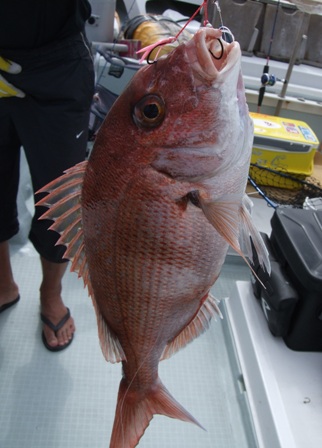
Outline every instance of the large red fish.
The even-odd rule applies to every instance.
[[[176,48],[170,55],[140,69],[111,109],[100,130],[89,160],[70,169],[60,178],[42,190],[51,193],[39,203],[51,207],[44,217],[55,221],[51,228],[61,233],[60,243],[67,246],[66,257],[73,260],[71,269],[78,272],[88,286],[97,315],[100,341],[106,360],[123,363],[123,369],[110,448],[131,448],[136,446],[155,413],[199,424],[170,394],[158,376],[158,361],[170,356],[204,331],[215,313],[219,312],[215,300],[209,293],[221,270],[229,245],[240,253],[240,241],[251,256],[250,235],[262,262],[269,268],[265,246],[252,223],[244,193],[247,180],[253,136],[253,125],[248,113],[240,67],[241,55],[239,44],[220,41],[221,31],[206,27],[199,30],[189,42]]]

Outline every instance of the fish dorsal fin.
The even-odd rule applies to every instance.
[[[56,244],[61,244],[66,246],[66,250],[63,257],[72,261],[70,270],[78,273],[78,276],[83,278],[85,287],[87,286],[89,294],[93,297],[93,292],[89,276],[87,263],[84,248],[83,234],[81,214],[81,204],[80,200],[84,174],[87,166],[87,161],[84,161],[65,171],[63,175],[53,181],[41,189],[36,193],[49,193],[43,198],[37,202],[36,206],[44,206],[50,208],[39,218],[52,220],[55,222],[48,228],[59,233],[60,237]]]
[[[61,244],[66,246],[66,250],[63,257],[72,261],[70,270],[77,273],[78,277],[82,277],[85,285],[92,299],[97,318],[99,338],[103,354],[107,361],[114,363],[126,359],[123,350],[117,338],[113,335],[100,312],[95,300],[90,278],[84,247],[81,211],[81,194],[85,170],[88,162],[84,161],[65,171],[63,175],[53,181],[41,189],[36,193],[49,193],[43,198],[37,202],[36,206],[44,206],[49,208],[39,219],[51,219],[55,222],[48,228],[59,233],[60,237],[56,244]]]
[[[161,359],[165,359],[169,358],[174,354],[209,328],[211,319],[217,314],[222,318],[222,314],[218,307],[217,303],[219,303],[219,301],[209,293],[205,297],[205,298],[198,312],[191,322],[187,325],[177,337],[166,346],[162,354]]]
[[[217,231],[243,259],[252,271],[254,275],[258,278],[247,259],[241,248],[241,242],[243,243],[242,246],[246,248],[246,254],[252,261],[252,255],[250,237],[251,237],[255,248],[258,253],[258,257],[262,266],[270,273],[270,265],[268,257],[268,253],[264,243],[258,231],[253,224],[248,209],[252,204],[245,194],[242,203],[238,199],[237,195],[227,194],[213,201],[209,200],[205,200],[199,196],[200,205],[207,219],[214,227]]]

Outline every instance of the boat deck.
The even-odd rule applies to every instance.
[[[94,309],[81,280],[75,273],[69,273],[64,277],[63,294],[66,305],[70,308],[76,323],[77,331],[72,345],[64,351],[52,354],[42,345],[39,312],[38,290],[41,277],[38,256],[30,243],[11,246],[14,275],[21,291],[20,303],[0,315],[0,367],[1,371],[0,394],[1,398],[0,411],[1,430],[0,448],[101,448],[108,447],[114,416],[118,387],[121,376],[121,366],[105,362],[99,346]],[[238,367],[226,319],[213,322],[211,329],[176,355],[160,364],[160,377],[175,398],[204,426],[207,431],[202,430],[196,426],[161,416],[155,416],[140,443],[140,447],[167,448],[244,448],[256,447],[240,371]],[[232,272],[224,273],[212,291],[219,298],[229,297],[236,277]],[[236,267],[239,280],[250,278],[248,271]]]

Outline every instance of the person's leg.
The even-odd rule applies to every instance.
[[[0,243],[0,297],[0,310],[3,305],[8,305],[17,299],[19,295],[19,289],[17,284],[15,283],[11,267],[10,260],[9,245],[8,240],[4,242]]]
[[[9,98],[0,100],[0,212],[1,216],[0,223],[0,311],[4,310],[14,301],[18,298],[19,292],[18,285],[15,283],[10,262],[9,241],[19,230],[16,201],[19,181],[20,153],[20,142],[13,123],[10,112],[10,106],[16,102]]]
[[[40,289],[40,293],[41,311],[43,315],[55,325],[57,325],[66,314],[67,310],[64,304],[61,296],[62,288],[62,279],[69,263],[54,263],[49,261],[42,257],[40,257],[41,261],[43,277]],[[71,316],[62,327],[62,328],[55,333],[48,325],[44,324],[43,327],[43,331],[47,342],[51,347],[62,346],[67,344],[72,338],[75,331],[74,319]]]
[[[92,101],[94,81],[92,62],[88,50],[81,39],[77,39],[47,52],[33,61],[32,71],[33,76],[28,85],[20,87],[27,93],[15,117],[15,122],[24,147],[31,175],[33,188],[35,193],[42,187],[62,174],[64,170],[84,160],[86,152],[90,105]],[[46,347],[55,347],[65,345],[70,341],[75,330],[73,318],[64,319],[67,311],[62,299],[62,280],[67,264],[63,257],[65,250],[64,246],[55,246],[59,236],[56,232],[47,230],[53,221],[38,219],[46,211],[46,207],[37,207],[33,218],[29,237],[40,256],[43,273],[43,278],[40,288],[41,318],[43,322],[43,340]],[[36,203],[41,196],[36,194]],[[58,323],[59,329],[53,329]],[[26,65],[19,61],[27,70]]]

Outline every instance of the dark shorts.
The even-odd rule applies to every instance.
[[[89,118],[89,111],[94,89],[94,73],[92,60],[88,45],[83,35],[79,34],[63,41],[26,53],[15,52],[4,56],[22,65],[22,72],[17,75],[4,75],[6,79],[26,93],[26,98],[0,98],[0,242],[8,240],[18,232],[19,226],[16,201],[19,179],[20,146],[24,148],[30,170],[33,188],[35,192],[49,182],[62,174],[64,170],[85,159]],[[39,254],[50,261],[61,262],[64,246],[55,246],[58,236],[56,232],[46,230],[52,221],[37,219],[46,209],[42,207],[36,207],[29,236]]]

